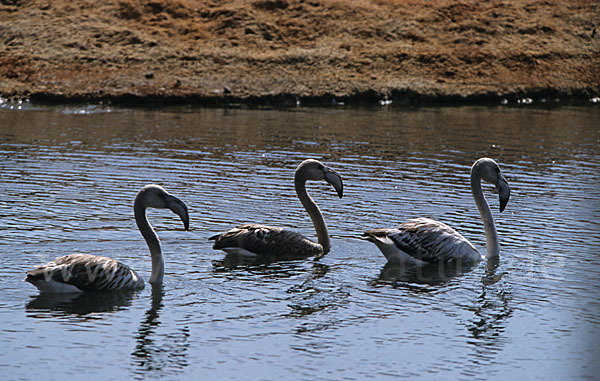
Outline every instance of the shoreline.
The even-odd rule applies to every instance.
[[[99,3],[94,1],[7,0],[0,2],[0,96],[6,99],[27,99],[41,103],[106,103],[130,105],[185,104],[210,106],[240,104],[252,106],[337,105],[377,105],[381,102],[397,105],[494,104],[526,102],[541,103],[585,103],[600,96],[600,3],[578,0],[566,2],[541,0],[497,1],[491,2],[432,0],[347,1],[341,0],[271,0],[212,2],[197,2],[190,0],[116,0]]]
[[[282,94],[261,96],[237,97],[228,95],[207,97],[193,94],[180,96],[176,95],[141,95],[132,94],[110,95],[93,95],[89,94],[77,95],[46,93],[36,93],[27,95],[7,97],[0,95],[0,107],[24,102],[39,105],[76,104],[105,104],[115,106],[133,107],[176,106],[219,107],[333,107],[345,106],[352,107],[384,107],[475,106],[520,106],[555,107],[567,105],[582,106],[600,104],[600,97],[590,91],[582,90],[575,92],[562,92],[556,89],[545,89],[504,94],[489,93],[485,94],[451,95],[441,95],[421,94],[408,90],[392,91],[387,94],[378,94],[374,92],[337,96],[333,94],[326,94],[319,96],[302,96],[295,94]]]

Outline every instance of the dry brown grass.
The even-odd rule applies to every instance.
[[[49,1],[2,0],[0,7],[0,95],[22,95],[39,93],[94,97],[130,94],[139,95],[221,97],[223,87],[229,88],[232,96],[241,98],[289,94],[310,97],[326,95],[349,96],[364,93],[390,94],[411,91],[430,96],[456,96],[501,95],[542,90],[564,94],[598,93],[600,86],[600,37],[592,33],[599,19],[599,2],[586,0],[456,1],[433,0],[391,1],[312,0],[198,1],[177,0]]]

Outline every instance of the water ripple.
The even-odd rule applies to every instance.
[[[598,109],[527,110],[499,108],[455,108],[407,110],[218,110],[169,109],[158,111],[85,107],[61,109],[37,109],[25,112],[0,108],[0,245],[5,263],[0,273],[4,293],[0,301],[0,338],[5,351],[0,363],[9,378],[27,378],[59,370],[70,377],[89,371],[89,363],[106,378],[188,378],[201,373],[214,378],[239,378],[242,363],[245,379],[276,379],[290,376],[315,380],[408,377],[478,379],[508,375],[546,377],[581,378],[593,375],[598,325],[600,218]],[[148,250],[133,221],[132,203],[138,189],[148,183],[159,183],[190,206],[191,232],[183,232],[180,221],[167,211],[150,211],[149,216],[161,239],[166,265],[165,285],[128,296],[45,298],[22,280],[27,269],[61,255],[79,251],[123,260],[148,280],[151,265]],[[511,200],[505,212],[498,214],[498,200],[491,186],[483,186],[499,230],[501,257],[466,268],[438,267],[419,269],[387,265],[375,246],[357,238],[366,228],[391,227],[414,216],[431,217],[451,225],[481,249],[486,245],[483,227],[469,189],[469,170],[475,158],[483,156],[496,158],[511,186]],[[301,159],[318,158],[342,174],[346,190],[342,200],[328,184],[310,183],[307,189],[320,205],[332,236],[332,250],[323,259],[269,263],[241,263],[211,249],[208,237],[242,223],[253,222],[287,227],[313,238],[314,230],[293,189],[293,172]]]

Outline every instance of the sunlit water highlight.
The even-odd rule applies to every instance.
[[[2,253],[0,311],[0,373],[3,379],[127,378],[196,379],[352,379],[406,377],[469,379],[556,379],[597,377],[599,367],[600,225],[600,113],[598,108],[465,108],[369,110],[343,109],[241,110],[180,108],[152,111],[91,107],[17,110],[0,109],[0,249]],[[481,155],[496,158],[513,190],[506,212],[498,214],[498,200],[489,187],[484,187],[496,219],[501,242],[501,260],[464,268],[443,267],[417,271],[388,266],[375,246],[357,238],[364,229],[393,226],[413,216],[431,217],[452,225],[482,250],[485,244],[483,229],[468,186],[469,166]],[[63,254],[80,252],[113,257],[133,267],[147,280],[151,269],[147,249],[133,221],[132,203],[137,190],[147,183],[159,183],[190,206],[192,232],[183,232],[179,219],[167,212],[151,211],[149,215],[161,238],[166,261],[165,286],[125,295],[38,296],[37,290],[22,280],[27,270]],[[293,192],[293,172],[298,163],[308,157],[320,159],[342,174],[345,184],[344,198],[339,200],[330,186],[314,183],[308,189],[323,210],[332,238],[332,251],[320,261],[305,260],[247,266],[233,263],[210,247],[209,236],[247,221],[293,228],[313,238],[312,224]]]

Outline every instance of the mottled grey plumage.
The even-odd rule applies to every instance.
[[[279,259],[286,258],[298,258],[323,255],[323,249],[322,245],[315,243],[298,233],[290,230],[257,224],[246,224],[209,238],[211,240],[215,240],[213,249],[220,249],[233,254],[239,253],[239,249],[242,248],[252,254],[259,256],[271,255]]]
[[[73,286],[82,291],[109,291],[125,289],[142,289],[144,286],[144,282],[135,271],[113,259],[105,257],[85,254],[72,254],[57,258],[54,260],[33,270],[28,271],[25,280],[37,286],[43,288],[48,282],[55,282]]]
[[[437,221],[425,218],[415,218],[402,223],[398,228],[386,229],[373,229],[365,232],[364,237],[378,246],[389,261],[410,262],[421,264],[443,261],[474,261],[479,260],[483,257],[472,244],[456,231],[445,224]],[[407,255],[392,255],[392,250],[381,249],[392,242],[398,250]]]
[[[363,237],[376,245],[387,259],[391,262],[403,262],[419,264],[454,261],[478,261],[484,258],[490,258],[499,255],[499,247],[498,238],[491,211],[481,189],[481,180],[494,184],[499,194],[501,212],[503,211],[510,197],[510,187],[502,175],[499,166],[494,160],[487,158],[481,158],[472,165],[470,182],[473,196],[483,221],[486,234],[487,244],[485,257],[480,254],[469,241],[456,231],[445,224],[437,221],[425,218],[419,218],[410,220],[393,229],[374,229],[366,231]]]
[[[144,282],[135,271],[113,259],[105,257],[85,254],[72,254],[57,258],[52,261],[27,272],[25,280],[33,284],[42,292],[66,293],[71,292],[105,291],[139,289],[144,288]],[[134,203],[134,212],[136,223],[150,250],[152,261],[151,283],[162,282],[164,274],[164,264],[159,240],[146,217],[146,208],[169,208],[182,219],[185,229],[189,229],[189,217],[187,207],[182,201],[171,195],[158,185],[147,185],[137,193]]]
[[[340,175],[316,160],[309,159],[302,162],[296,169],[294,179],[295,189],[299,199],[310,217],[317,233],[318,243],[312,242],[300,234],[281,228],[255,224],[247,224],[209,238],[215,241],[212,249],[220,249],[230,254],[249,256],[269,256],[275,259],[304,258],[312,256],[320,257],[330,251],[330,242],[327,227],[320,211],[313,199],[309,196],[305,185],[307,180],[324,180],[332,185],[336,190],[340,199],[343,195],[343,183]]]

